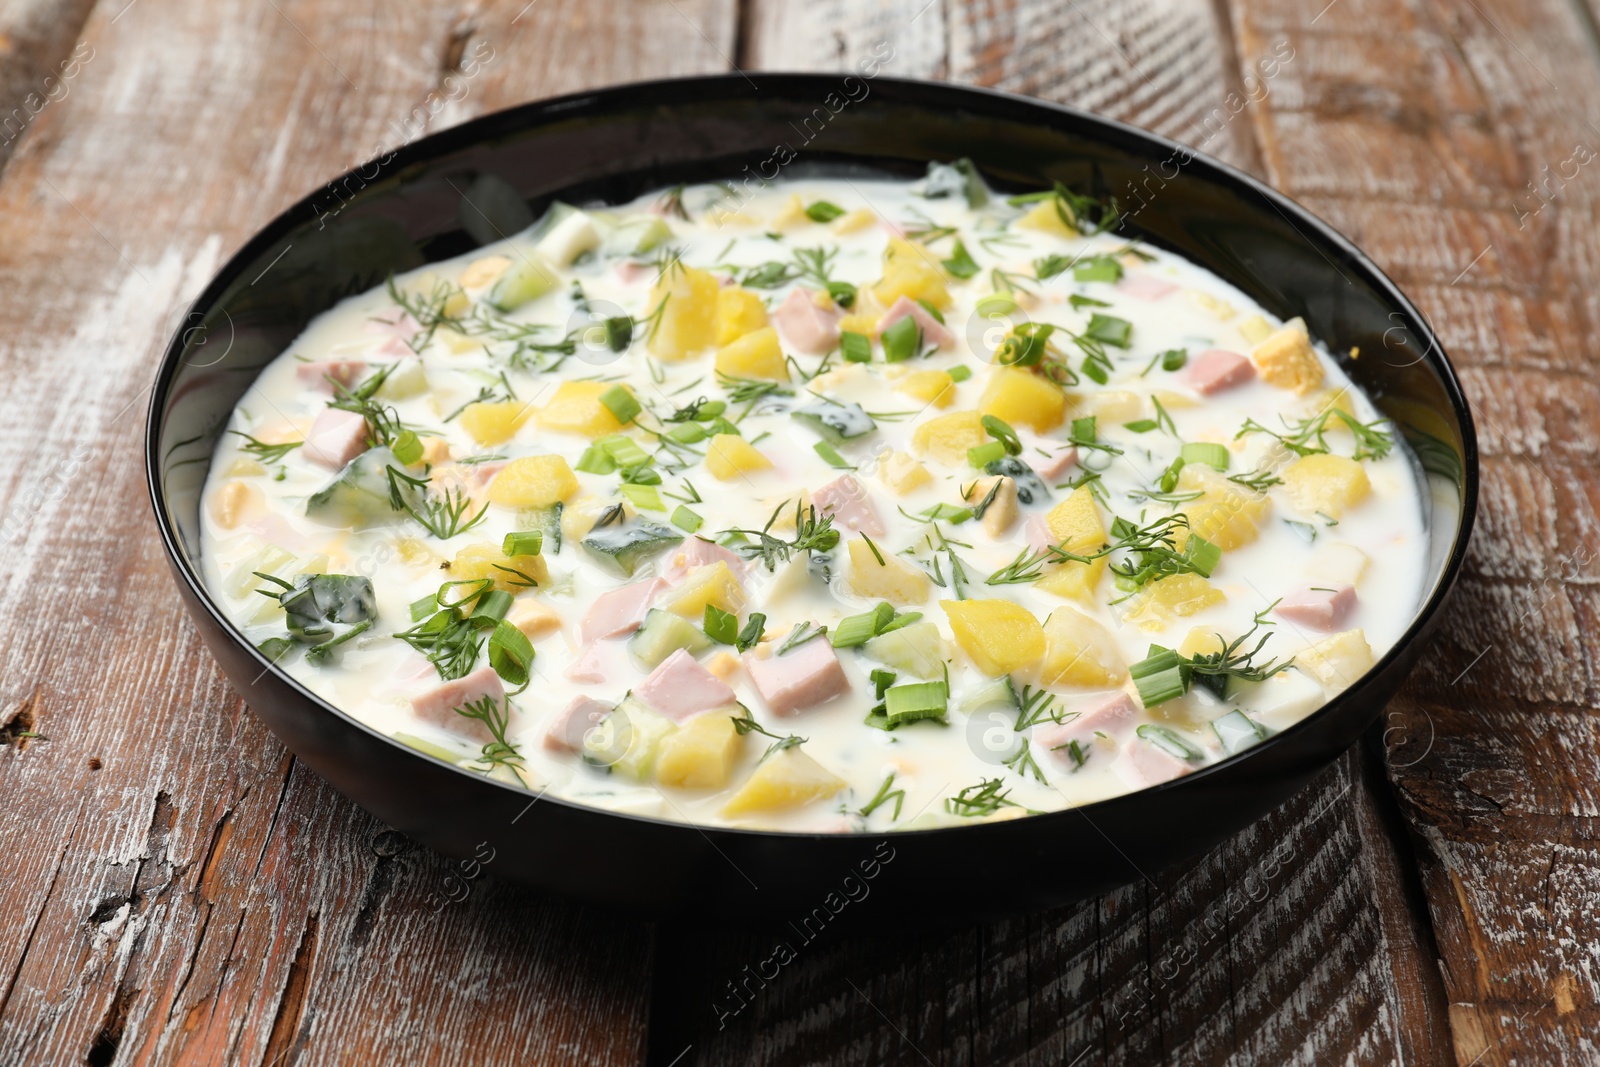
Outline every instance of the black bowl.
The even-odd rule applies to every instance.
[[[232,258],[202,294],[164,356],[154,386],[146,441],[149,488],[179,590],[203,638],[242,697],[298,757],[381,820],[449,856],[493,855],[490,872],[562,894],[648,912],[731,917],[804,913],[837,899],[846,878],[895,869],[896,911],[976,916],[1042,907],[1099,893],[1201,852],[1273,808],[1343,751],[1374,720],[1422,651],[1465,553],[1478,487],[1472,420],[1456,376],[1424,318],[1381,272],[1345,239],[1289,200],[1239,172],[1151,134],[1089,114],[996,92],[885,78],[756,74],[642,83],[565,97],[496,113],[409,145],[344,176],[282,214]],[[1433,486],[1426,599],[1403,638],[1360,680],[1308,719],[1241,754],[1178,780],[1076,809],[1006,822],[888,835],[807,834],[707,828],[606,812],[504,786],[398,744],[332,707],[270,664],[227,619],[201,582],[199,504],[208,458],[240,395],[316,314],[398,271],[459,254],[527,226],[549,201],[626,200],[669,183],[766,176],[785,165],[846,174],[920,175],[928,161],[971,157],[998,188],[1036,189],[1054,182],[1123,200],[1129,235],[1175,251],[1221,275],[1280,317],[1299,315],[1333,351],[1360,350],[1342,366],[1401,429]],[[953,872],[1004,871],[1005,893],[946,892]]]

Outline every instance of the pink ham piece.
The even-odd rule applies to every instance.
[[[826,638],[815,638],[804,643],[785,654],[763,656],[754,651],[746,654],[745,665],[759,693],[774,714],[786,716],[823,704],[849,691],[850,683],[833,648]]]
[[[401,309],[395,312],[370,317],[364,324],[364,330],[368,333],[385,335],[404,339],[412,337],[422,329],[421,324],[408,312]]]
[[[736,706],[737,699],[733,691],[722,681],[699,664],[691,654],[680,648],[664,660],[644,681],[634,688],[633,695],[655,710],[679,722],[684,721],[698,713]]]
[[[1178,290],[1179,285],[1145,274],[1131,273],[1125,275],[1115,286],[1120,292],[1138,299],[1157,301],[1165,298]]]
[[[1134,737],[1129,742],[1116,766],[1118,774],[1134,788],[1142,788],[1173,780],[1191,772],[1194,768],[1189,762],[1173,755],[1142,738]]]
[[[833,348],[840,336],[838,321],[840,316],[837,309],[820,307],[815,303],[816,291],[797,287],[772,314],[772,321],[791,347],[810,354],[820,354]]]
[[[747,563],[742,557],[726,548],[698,537],[690,537],[669,553],[666,566],[662,573],[667,580],[673,582],[679,581],[696,568],[718,562],[725,562],[736,578],[742,579],[746,571]]]
[[[1347,584],[1326,587],[1310,587],[1294,592],[1280,601],[1275,610],[1276,614],[1293,623],[1318,631],[1328,632],[1345,629],[1345,621],[1356,605],[1357,598],[1353,587]]]
[[[1026,521],[1024,528],[1025,537],[1029,548],[1036,552],[1042,551],[1058,543],[1051,534],[1044,516],[1035,514],[1030,516]]]
[[[1078,455],[1075,446],[1053,451],[1046,445],[1044,449],[1050,453],[1048,457],[1034,459],[1031,454],[1028,459],[1038,475],[1049,484],[1065,475],[1068,470],[1077,463]]]
[[[659,268],[653,264],[624,259],[616,264],[615,271],[619,281],[625,284],[632,284],[652,278],[659,273]]]
[[[356,383],[367,371],[367,363],[355,360],[331,360],[302,363],[296,367],[296,378],[304,385],[330,394],[334,393],[333,382],[347,388]]]
[[[811,497],[811,502],[821,514],[831,514],[838,524],[851,531],[863,532],[871,536],[882,536],[884,531],[867,491],[853,476],[845,474],[815,491]]]
[[[582,621],[581,628],[582,639],[586,644],[599,640],[626,635],[636,631],[642,623],[650,603],[660,592],[668,587],[668,583],[659,577],[621,587],[596,597]]]
[[[1094,739],[1096,732],[1114,736],[1135,721],[1138,709],[1131,697],[1123,690],[1099,695],[1080,707],[1076,716],[1060,724],[1050,724],[1037,730],[1032,739],[1065,766],[1076,767],[1069,745],[1076,740],[1085,749]]]
[[[547,751],[562,752],[576,752],[581,748],[586,734],[611,713],[612,707],[586,696],[578,696],[557,717],[544,735],[543,746]]]
[[[315,419],[301,450],[307,460],[332,470],[339,470],[369,447],[366,420],[362,415],[336,408],[326,408]]]
[[[923,306],[902,294],[880,319],[878,330],[879,334],[908,315],[915,320],[922,333],[924,342],[937,348],[944,348],[954,344],[956,337]]]
[[[492,667],[484,666],[461,678],[448,681],[425,693],[412,699],[413,710],[421,720],[481,743],[487,743],[495,739],[484,722],[461,715],[457,709],[489,697],[499,705],[505,701],[505,693],[499,677]]]
[[[564,673],[567,679],[582,684],[597,684],[606,682],[605,661],[599,645],[589,643],[578,657],[568,667]]]
[[[1186,381],[1199,393],[1206,395],[1247,383],[1255,378],[1255,368],[1246,356],[1226,350],[1212,349],[1201,353],[1192,360],[1186,372]]]

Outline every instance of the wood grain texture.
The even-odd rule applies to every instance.
[[[0,1063],[468,1063],[492,1040],[497,1056],[513,1062],[637,1062],[643,1051],[650,940],[647,928],[545,901],[454,869],[374,822],[289,758],[225,685],[182,616],[147,513],[138,446],[146,387],[175,310],[202,285],[222,257],[281,207],[375,150],[497,106],[594,84],[669,72],[725,69],[734,44],[731,1],[650,0],[618,9],[602,27],[584,3],[387,6],[348,2],[205,3],[141,0],[96,7],[82,33],[94,52],[66,98],[43,109],[22,135],[0,185],[0,277],[5,283],[0,440],[14,460],[0,477],[0,740]],[[435,913],[435,900],[467,888],[470,896]]]
[[[1593,1063],[1599,1055],[1600,851],[1595,834],[1600,755],[1594,723],[1600,684],[1595,672],[1598,453],[1600,404],[1590,367],[1596,339],[1594,203],[1600,198],[1592,101],[1600,91],[1592,10],[1561,2],[1381,5],[1343,0],[1308,22],[1302,6],[1274,1],[1235,6],[1235,33],[1247,57],[1270,36],[1288,34],[1310,62],[1293,66],[1276,97],[1255,115],[1269,178],[1357,239],[1408,290],[1440,329],[1475,408],[1484,458],[1480,521],[1459,593],[1437,645],[1389,714],[1409,743],[1391,754],[1388,772],[1416,849],[1447,996],[1454,1055],[1459,1063]]]

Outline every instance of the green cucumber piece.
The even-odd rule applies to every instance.
[[[510,312],[556,289],[561,283],[558,272],[539,253],[529,252],[519,256],[495,284],[488,295],[488,302],[499,311]]]
[[[1050,498],[1050,493],[1042,478],[1025,462],[1013,456],[1007,456],[988,463],[984,466],[985,474],[1010,477],[1016,484],[1019,503],[1024,504],[1042,503]]]
[[[310,518],[337,525],[357,525],[393,517],[389,478],[386,472],[389,466],[404,469],[388,447],[381,446],[366,451],[349,462],[329,484],[307,499],[306,515]],[[414,494],[415,488],[400,482],[403,493]]]
[[[647,557],[682,541],[684,536],[666,525],[643,519],[637,519],[630,522],[595,528],[580,544],[596,563],[618,577],[631,577],[641,562]]]
[[[836,446],[876,430],[876,423],[859,404],[852,402],[841,403],[829,400],[821,400],[792,409],[791,416],[805,423],[823,438]]]
[[[1267,731],[1265,727],[1247,716],[1239,709],[1235,709],[1211,722],[1211,726],[1226,754],[1232,755],[1251,747],[1267,737]]]
[[[940,653],[941,641],[937,625],[930,620],[922,620],[871,638],[863,647],[864,652],[873,659],[920,678],[936,677],[942,673],[943,661]]]
[[[629,640],[629,650],[637,659],[652,669],[678,649],[685,649],[696,655],[711,648],[714,642],[701,630],[686,619],[671,612],[650,608],[641,627]]]
[[[663,220],[656,217],[629,219],[617,225],[605,238],[601,246],[601,254],[612,257],[639,256],[648,254],[673,237],[673,229]]]
[[[606,767],[635,781],[645,781],[650,778],[661,741],[679,728],[672,720],[647,708],[632,698],[626,698],[584,737],[582,759],[591,764]]]

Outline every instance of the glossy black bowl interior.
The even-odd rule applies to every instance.
[[[1095,894],[1202,851],[1271,809],[1346,748],[1377,715],[1419,654],[1464,553],[1476,496],[1476,452],[1470,416],[1455,376],[1422,316],[1352,245],[1293,203],[1233,170],[1131,127],[1036,101],[942,84],[800,75],[706,77],[627,86],[518,107],[427,138],[341,178],[280,216],[233,258],[204,292],[165,355],[153,393],[146,446],[151,493],[182,596],[207,644],[247,703],[303,761],[384,821],[450,856],[493,848],[492,873],[565,894],[654,912],[730,916],[806,914],[867,869],[891,879],[895,909],[975,916],[1030,908]],[[1401,428],[1433,486],[1426,600],[1404,639],[1355,685],[1310,718],[1243,754],[1173,782],[1078,809],[1007,822],[877,836],[792,834],[696,827],[594,810],[502,786],[390,741],[329,706],[267,663],[228,622],[199,580],[199,494],[214,445],[243,391],[316,314],[396,272],[462,253],[525,227],[551,199],[622,201],[670,183],[771,176],[782,166],[860,175],[921,175],[927,161],[971,157],[997,188],[1035,189],[1058,180],[1079,191],[1117,195],[1134,214],[1125,232],[1182,254],[1232,282],[1278,316],[1300,315],[1335,352],[1361,351],[1344,369]]]

